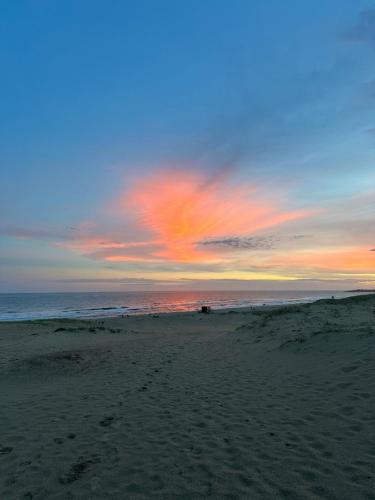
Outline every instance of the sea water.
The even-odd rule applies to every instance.
[[[213,309],[232,308],[251,306],[271,305],[309,302],[322,298],[327,298],[333,295],[337,298],[353,295],[353,293],[330,291],[210,291],[172,291],[120,292],[76,292],[54,293],[0,293],[0,321],[8,321],[34,319],[63,318],[90,318],[110,316],[159,313],[198,310],[203,304],[209,306]]]

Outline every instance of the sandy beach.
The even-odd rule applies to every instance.
[[[272,499],[375,499],[375,294],[340,300],[323,300],[311,304],[222,311],[214,311],[210,314],[185,313],[92,320],[56,320],[0,323],[0,498],[6,500],[18,499],[231,498]]]

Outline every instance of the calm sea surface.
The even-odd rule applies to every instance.
[[[30,319],[57,318],[90,318],[128,314],[142,314],[197,310],[202,304],[209,305],[213,308],[241,307],[254,305],[298,303],[313,301],[319,298],[325,298],[333,295],[337,298],[353,295],[353,293],[338,292],[332,291],[316,292],[300,291],[296,292],[286,291],[201,291],[193,292],[189,291],[177,292],[173,291],[167,292],[157,291],[153,292],[104,292],[62,293],[24,293],[0,294],[0,321],[8,321]]]

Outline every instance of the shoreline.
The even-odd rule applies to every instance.
[[[88,309],[98,311],[103,310],[111,310],[111,313],[104,315],[93,315],[88,316],[84,314],[80,315],[52,316],[39,316],[31,318],[11,319],[0,319],[0,324],[7,323],[30,321],[38,321],[77,320],[84,320],[91,321],[132,316],[148,316],[164,314],[192,313],[199,312],[199,309],[179,309],[167,311],[156,310],[148,312],[143,311],[137,312],[127,310],[126,306],[122,307],[106,307],[94,309]],[[354,291],[336,292],[330,292],[322,293],[322,297],[311,297],[280,300],[275,300],[271,299],[269,303],[265,302],[234,306],[211,306],[210,301],[198,305],[210,305],[212,311],[240,310],[262,307],[284,307],[302,304],[308,304],[313,303],[319,300],[331,300],[327,295],[336,293],[336,296],[332,295],[336,301],[345,298],[368,295],[371,295],[371,292],[367,294],[363,292]],[[343,297],[336,298],[337,295],[342,295],[346,295]]]

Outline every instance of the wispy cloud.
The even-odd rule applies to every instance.
[[[322,205],[319,210],[287,209],[286,205],[290,203],[285,193],[270,192],[259,184],[239,184],[234,181],[231,169],[220,169],[213,174],[190,172],[179,169],[154,173],[130,184],[113,202],[108,210],[92,220],[59,230],[38,229],[0,226],[0,234],[20,238],[32,238],[47,241],[56,246],[79,254],[104,265],[106,269],[131,273],[145,277],[166,274],[175,279],[185,273],[189,275],[234,276],[256,275],[292,278],[354,276],[365,275],[368,279],[375,274],[375,267],[373,242],[374,192],[363,193],[355,197]]]
[[[56,281],[71,283],[97,283],[110,284],[131,285],[153,285],[160,282],[159,280],[150,279],[142,278],[130,278],[126,277],[120,278],[103,278],[100,277],[96,278],[69,278],[57,280],[53,280]]]
[[[198,245],[244,250],[242,249],[251,250],[268,250],[276,248],[280,242],[297,240],[308,237],[305,235],[294,235],[287,237],[265,236],[244,236],[226,237],[219,239],[209,239],[200,241]]]
[[[346,33],[345,39],[350,41],[370,43],[375,43],[375,8],[370,8],[361,12],[358,20],[354,27]]]
[[[275,228],[289,222],[305,218],[312,213],[302,209],[284,209],[285,196],[254,183],[236,183],[233,178],[233,169],[224,167],[212,172],[204,173],[179,169],[172,169],[156,172],[137,180],[119,195],[106,214],[107,220],[87,221],[64,231],[48,231],[44,230],[7,228],[5,233],[17,237],[51,239],[57,246],[75,251],[93,259],[110,263],[136,263],[157,265],[163,263],[181,263],[201,265],[219,265],[226,261],[225,250],[238,249],[267,249],[276,243],[277,237],[258,234],[269,228]]]
[[[259,250],[260,249],[269,249],[273,248],[275,244],[275,240],[272,236],[264,237],[242,237],[239,236],[235,237],[228,237],[220,239],[211,239],[200,241],[199,244],[205,246],[209,246],[239,249]]]
[[[28,228],[16,226],[6,225],[0,225],[0,236],[4,236],[23,239],[29,239],[56,240],[69,240],[71,237],[68,230],[63,232],[63,230],[59,231],[36,228]]]
[[[256,185],[237,185],[232,182],[225,170],[209,176],[178,170],[169,170],[154,174],[138,182],[121,196],[116,210],[126,212],[132,211],[137,218],[138,224],[146,228],[155,239],[160,242],[162,249],[151,254],[155,258],[161,258],[166,260],[191,262],[205,260],[214,261],[217,257],[214,252],[203,249],[197,242],[226,237],[230,233],[236,238],[242,235],[250,235],[259,231],[307,216],[309,212],[302,210],[283,210],[275,197],[265,193]]]

